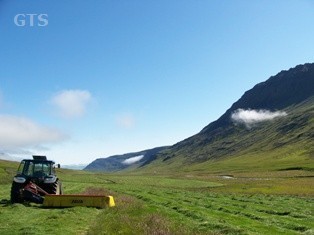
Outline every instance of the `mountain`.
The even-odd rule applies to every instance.
[[[200,132],[174,145],[156,152],[151,159],[143,164],[137,164],[132,167],[138,171],[160,173],[178,171],[224,172],[237,171],[299,169],[314,170],[314,63],[307,63],[281,72],[265,81],[256,85],[249,90],[224,113],[220,118],[204,127]],[[125,159],[142,154],[138,153],[115,156],[107,160],[117,170],[127,169],[123,163]]]
[[[257,84],[250,90],[244,93],[244,95],[236,102],[216,121],[205,127],[202,132],[209,132],[224,126],[230,125],[231,120],[229,118],[232,112],[240,108],[245,109],[262,109],[275,110],[282,109],[301,102],[314,95],[314,63],[308,63],[303,65],[299,65],[286,71],[282,71],[275,76],[270,77],[267,81]]]
[[[88,165],[84,164],[71,164],[67,165],[63,165],[60,167],[67,169],[78,170],[82,170]]]
[[[23,158],[12,156],[8,154],[1,152],[0,153],[0,159],[3,160],[13,161],[20,162]]]
[[[84,170],[93,171],[97,171],[112,172],[131,168],[144,166],[149,163],[156,159],[156,156],[159,152],[168,148],[169,147],[165,146],[163,147],[159,147],[151,149],[141,151],[137,152],[129,153],[121,155],[116,155],[105,158],[99,158],[94,161],[85,167]]]
[[[214,169],[219,171],[225,169],[240,169],[244,170],[249,167],[260,168],[266,167],[273,168],[296,167],[308,167],[313,168],[314,152],[314,64],[299,65],[286,71],[282,71],[276,75],[271,77],[266,81],[258,84],[248,91],[237,101],[217,120],[209,124],[197,134],[172,146],[158,155],[159,161],[150,167],[161,170],[179,168],[188,170],[197,169]],[[271,117],[263,120],[262,117]]]

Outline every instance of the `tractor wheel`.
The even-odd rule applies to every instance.
[[[60,193],[61,191],[61,181],[60,183],[57,179],[55,182],[51,184],[47,184],[45,188],[46,188],[46,192],[50,194],[62,194]]]
[[[14,182],[12,183],[11,192],[11,203],[23,203],[24,201],[22,194],[23,184],[19,184],[19,183]]]

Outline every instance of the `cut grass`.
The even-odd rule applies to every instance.
[[[91,219],[96,219],[100,211],[94,208],[86,208],[82,207],[59,209],[45,209],[33,204],[28,205],[26,204],[7,204],[1,205],[0,218],[1,216],[0,231],[1,234],[83,234],[87,233]]]
[[[82,207],[59,209],[44,209],[34,204],[27,205],[11,204],[6,201],[0,205],[0,234],[302,234],[313,234],[314,221],[313,178],[312,171],[297,170],[262,172],[245,172],[232,174],[234,178],[226,179],[222,178],[220,174],[206,174],[202,172],[195,172],[187,174],[172,174],[167,176],[153,175],[96,174],[87,172],[59,169],[58,176],[62,179],[65,194],[75,193],[92,194],[110,194],[115,197],[116,207],[103,209],[87,208]],[[0,161],[0,174],[2,178],[0,191],[0,199],[9,199],[10,186],[13,173],[9,169],[14,169],[17,164]]]
[[[137,182],[140,178],[131,176],[125,177],[121,176],[126,182],[109,186],[110,188],[133,196],[145,202],[145,204],[150,206],[165,214],[176,221],[182,223],[180,226],[186,227],[186,231],[192,231],[196,233],[202,233],[239,234],[251,233],[264,234],[295,234],[296,231],[310,232],[313,226],[313,200],[309,198],[302,198],[287,196],[278,196],[258,194],[256,195],[245,195],[222,193],[214,193],[213,190],[219,189],[219,187],[189,187],[183,188],[177,187],[169,188],[157,183],[154,188],[149,188],[141,182]],[[292,224],[299,224],[294,228]]]

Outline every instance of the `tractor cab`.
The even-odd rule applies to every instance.
[[[14,178],[14,181],[18,183],[23,183],[26,181],[32,181],[36,183],[50,183],[56,181],[54,166],[55,163],[53,161],[47,160],[46,156],[33,156],[33,159],[26,159],[22,160],[20,164],[18,169],[17,174]]]

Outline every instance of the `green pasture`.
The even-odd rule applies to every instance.
[[[102,209],[78,207],[61,209],[45,209],[35,204],[12,204],[8,202],[9,198],[11,179],[18,164],[4,161],[0,161],[0,201],[0,234],[123,234],[314,234],[314,222],[313,175],[311,171],[297,170],[264,172],[236,173],[226,178],[219,174],[209,174],[196,172],[187,174],[168,174],[164,176],[153,174],[140,175],[132,174],[111,174],[93,173],[60,169],[57,173],[62,180],[65,194],[77,193],[90,194],[110,194],[114,196],[117,207]]]

